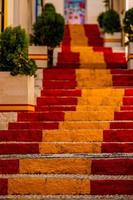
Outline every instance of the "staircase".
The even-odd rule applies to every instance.
[[[17,114],[17,122],[10,122],[7,130],[0,131],[0,199],[19,200],[37,199],[42,200],[56,200],[60,199],[65,200],[95,200],[99,199],[106,200],[133,200],[133,91],[133,70],[126,69],[126,61],[124,53],[113,53],[112,49],[103,47],[102,39],[96,25],[69,25],[66,26],[64,39],[62,43],[62,51],[58,56],[58,61],[57,66],[52,69],[44,69],[43,74],[43,88],[40,95],[37,99],[35,112],[22,112]]]

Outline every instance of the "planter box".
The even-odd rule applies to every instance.
[[[129,42],[128,51],[128,67],[129,69],[133,69],[133,42]]]
[[[30,110],[34,110],[35,101],[34,88],[34,77],[26,76],[22,75],[12,76],[11,77],[10,72],[0,72],[0,111],[11,111]]]
[[[119,33],[109,34],[105,33],[104,36],[104,46],[107,47],[120,47],[121,45],[122,35],[121,37],[121,32],[117,32]]]
[[[47,68],[47,62],[48,58],[47,53],[47,47],[45,46],[29,46],[29,57],[34,60],[35,60],[38,67],[39,68]]]

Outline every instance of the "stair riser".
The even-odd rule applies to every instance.
[[[73,153],[132,153],[133,151],[133,145],[130,143],[95,143],[97,144],[85,143],[60,143],[36,143],[35,144],[29,143],[20,143],[16,144],[8,143],[6,144],[0,144],[0,154],[4,155],[9,154],[36,154],[40,153],[45,154],[54,154]]]
[[[132,188],[133,184],[133,181],[123,180],[97,180],[81,179],[77,178],[77,179],[72,178],[70,179],[63,178],[65,179],[59,178],[48,178],[50,179],[42,178],[9,178],[8,180],[6,179],[1,179],[0,181],[3,186],[5,186],[3,191],[2,192],[0,188],[0,194],[7,194],[11,195],[15,194],[19,195],[24,195],[28,194],[28,195],[32,194],[49,195],[55,195],[59,194],[64,195],[62,194],[75,195],[83,195],[87,194],[96,195],[105,195],[126,194],[130,195],[133,194]]]
[[[13,160],[0,160],[0,166],[1,166],[0,170],[0,174],[41,174],[39,173],[46,174],[85,174],[90,175],[88,174],[99,175],[133,175],[132,169],[133,165],[133,159],[102,159],[98,160],[92,159],[70,158],[54,158],[52,159],[25,159],[19,160],[15,159]]]

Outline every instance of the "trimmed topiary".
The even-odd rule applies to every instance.
[[[0,65],[0,71],[10,71],[12,76],[13,75],[21,74],[24,75],[31,75],[29,76],[35,75],[35,73],[37,69],[37,67],[34,61],[30,60],[28,57],[28,46],[29,40],[28,36],[25,31],[25,30],[19,26],[14,28],[10,27],[6,28],[5,31],[0,34],[0,58],[1,56]]]
[[[103,29],[105,33],[109,33],[112,34],[116,32],[120,32],[121,30],[121,26],[119,14],[115,11],[113,10],[109,10],[105,12],[103,18]]]
[[[100,13],[100,14],[97,19],[98,23],[100,28],[103,28],[103,22],[104,12]]]
[[[33,26],[33,33],[34,31],[33,40],[36,46],[37,45],[46,45],[48,49],[48,65],[50,68],[53,64],[53,52],[54,48],[58,46],[63,39],[64,33],[64,27],[65,23],[64,18],[63,16],[55,12],[55,10],[47,4],[46,4],[44,8],[44,11],[41,16],[37,17],[36,23]]]

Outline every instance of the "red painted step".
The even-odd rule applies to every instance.
[[[0,177],[0,195],[4,195],[8,194],[8,180],[3,178],[2,180]]]
[[[57,80],[46,80],[43,82],[43,86],[47,89],[73,89],[77,86],[77,82],[74,80],[69,80],[71,81],[67,80],[68,81],[59,80],[61,81]]]
[[[133,106],[121,106],[121,109],[119,110],[126,111],[133,111]]]
[[[110,128],[113,129],[133,129],[133,121],[115,121],[110,123]]]
[[[131,130],[127,130],[129,129],[125,130],[119,129],[120,130],[114,129],[114,130],[112,129],[110,130],[104,130],[103,133],[103,141],[106,142],[133,142],[133,129]]]
[[[116,143],[118,142],[111,143],[109,142],[107,143],[102,143],[102,153],[132,153],[133,151],[133,144],[131,143],[125,142],[121,143],[123,142]]]
[[[52,106],[53,105],[49,105],[47,106],[38,106],[34,109],[37,111],[76,111],[76,107],[74,106],[64,105],[66,106],[62,105],[58,105]]]
[[[133,194],[133,181],[131,180],[92,180],[91,183],[91,194],[96,195],[111,195],[120,194],[118,195],[122,194],[131,195]]]
[[[133,120],[133,112],[132,111],[128,112],[130,111],[126,112],[128,111],[122,111],[120,112],[115,112],[114,115],[114,120]]]
[[[41,97],[37,98],[37,104],[38,106],[51,105],[77,105],[77,98],[75,97],[54,97],[50,96],[52,97]]]
[[[54,129],[58,129],[58,123],[56,122],[33,122],[35,123],[31,122],[13,122],[8,124],[10,130],[11,129],[19,130],[23,129],[21,130],[26,129],[31,129],[38,130],[49,129],[47,130],[51,129],[49,130]]]
[[[75,97],[73,96],[80,97],[81,95],[81,90],[79,89],[69,89],[71,90],[67,89],[44,89],[41,91],[41,95],[44,96],[69,96],[67,97],[71,96]]]
[[[1,130],[0,133],[0,141],[2,142],[6,142],[10,141],[19,142],[19,141],[24,142],[41,142],[42,140],[42,130],[35,130],[29,129],[31,130]]]
[[[4,155],[9,154],[39,154],[39,144],[37,143],[33,143],[35,144],[31,143],[8,143],[4,144],[0,143],[0,154]]]
[[[18,113],[18,122],[21,121],[27,121],[34,122],[49,121],[63,121],[64,119],[64,113],[62,112],[56,112],[50,111],[52,112],[30,112],[32,113],[28,112],[28,113],[26,112]]]
[[[123,100],[123,105],[133,105],[133,96],[129,97],[124,97]]]
[[[4,160],[0,159],[0,174],[18,174],[19,172],[19,160],[15,159],[11,160]]]
[[[125,69],[111,69],[111,74],[118,74],[122,75],[123,74],[127,74],[131,75],[132,74],[133,76],[133,70]]]
[[[91,174],[96,175],[133,175],[133,169],[132,171],[133,165],[133,159],[113,159],[104,159],[100,158],[102,159],[92,159],[91,172]],[[19,172],[19,160],[17,159],[4,160],[0,159],[0,174],[18,174]],[[62,173],[59,170],[58,174]],[[67,158],[68,160],[70,159],[68,158]],[[65,168],[65,163],[64,166]],[[60,161],[60,158],[59,159]],[[66,161],[66,158],[65,159]]]
[[[133,175],[133,159],[122,159],[124,158],[117,159],[111,158],[113,159],[101,159],[103,158],[100,159],[92,160],[92,167],[91,165],[92,170],[92,174],[103,175]]]

